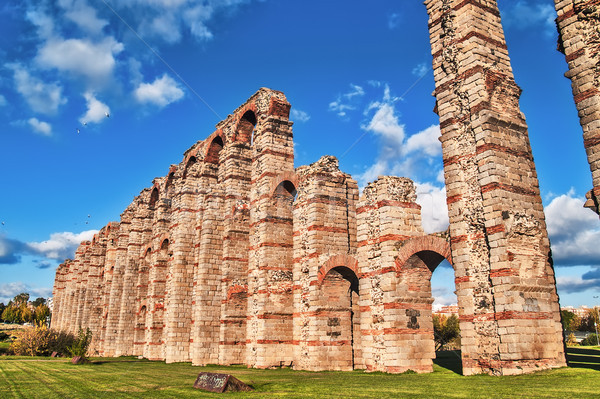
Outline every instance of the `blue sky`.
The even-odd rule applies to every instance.
[[[338,156],[341,168],[354,176],[362,187],[382,173],[410,177],[417,183],[426,231],[445,230],[447,223],[437,116],[433,113],[434,99],[426,11],[421,1],[395,0],[355,1],[223,0],[5,0],[0,7],[0,167],[3,172],[0,214],[0,301],[5,301],[24,290],[35,296],[50,296],[56,265],[73,253],[78,244],[110,221],[118,221],[120,213],[153,178],[167,174],[169,165],[179,163],[185,150],[214,131],[214,126],[262,86],[283,91],[292,105],[297,166],[315,161],[323,154]],[[563,75],[567,68],[564,56],[556,51],[553,0],[500,1],[506,37],[517,83],[522,87],[521,109],[526,115],[552,242],[561,305],[594,305],[592,297],[600,292],[600,222],[597,216],[582,207],[585,192],[593,186],[569,82]],[[440,303],[453,303],[453,272],[448,266],[434,272],[434,294]]]

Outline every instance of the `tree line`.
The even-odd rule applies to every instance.
[[[45,323],[51,315],[50,310],[46,303],[46,299],[39,297],[32,301],[29,301],[30,297],[29,293],[20,293],[13,298],[7,305],[0,303],[0,321],[7,323],[19,324],[28,323]]]

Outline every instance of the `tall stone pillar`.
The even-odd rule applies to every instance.
[[[526,122],[519,108],[520,89],[514,81],[496,0],[426,0],[436,86],[437,112],[440,118],[441,136],[449,213],[452,256],[454,261],[461,328],[463,371],[466,375],[484,372],[492,374],[516,374],[538,369],[565,366],[561,324],[549,245],[537,178],[528,138]]]
[[[249,205],[251,158],[251,150],[249,143],[237,142],[225,146],[222,161],[222,175],[224,198],[223,246],[221,274],[221,305],[219,347],[219,364],[243,364],[246,360],[246,329],[248,258],[250,219]]]
[[[223,216],[224,212],[222,187],[219,182],[220,160],[220,155],[223,151],[223,141],[221,136],[216,135],[207,140],[206,146],[202,149],[204,153],[200,162],[200,172],[199,185],[201,191],[198,197],[198,207],[200,211],[196,220],[195,252],[197,261],[194,272],[192,307],[193,321],[190,348],[192,364],[198,365],[214,364],[218,362],[221,301],[221,276],[223,236]]]
[[[555,5],[558,16],[557,23],[559,34],[559,50],[565,55],[569,70],[565,75],[571,80],[574,99],[578,112],[583,132],[584,145],[587,155],[592,175],[593,188],[586,194],[587,200],[585,206],[599,214],[600,194],[600,3],[596,0],[555,0]]]
[[[109,301],[107,313],[106,331],[104,341],[104,350],[105,356],[117,356],[117,340],[119,332],[119,324],[123,291],[125,289],[124,282],[124,278],[127,262],[127,250],[131,228],[131,223],[133,216],[134,208],[131,204],[121,215],[120,225],[118,237],[116,243],[115,264],[112,273],[112,282],[109,297]]]
[[[87,322],[87,313],[85,307],[87,292],[87,280],[90,269],[90,251],[91,241],[83,241],[76,252],[75,260],[78,262],[78,267],[76,287],[76,306],[74,314],[75,318],[72,328],[73,333],[77,333],[80,327],[85,327]]]
[[[151,205],[155,208],[152,229],[152,251],[148,282],[146,320],[146,332],[143,356],[152,360],[165,360],[163,335],[165,300],[169,256],[169,228],[171,216],[174,176],[176,168],[172,166],[167,177],[155,183],[155,187],[159,187],[157,201]]]
[[[357,257],[359,261],[361,323],[364,359],[366,370],[397,373],[409,370],[420,372],[432,372],[432,360],[435,356],[433,340],[433,330],[431,322],[431,290],[418,295],[414,292],[416,284],[406,280],[395,267],[395,258],[406,239],[423,235],[421,224],[421,208],[416,202],[415,185],[408,178],[381,176],[376,181],[368,184],[360,198],[357,208],[358,246]],[[410,273],[416,280],[429,281],[429,277],[416,268],[411,268]]]
[[[257,94],[256,103],[267,105],[269,109],[260,110],[253,140],[252,186],[250,198],[250,237],[248,279],[247,362],[250,367],[264,368],[282,364],[290,364],[293,358],[292,335],[292,316],[293,312],[292,293],[292,270],[293,246],[292,205],[291,201],[280,201],[274,194],[277,175],[294,172],[293,135],[289,118],[290,105],[281,92],[262,91]]]
[[[64,308],[66,305],[65,295],[66,291],[68,271],[69,267],[69,261],[67,260],[57,267],[55,282],[53,288],[53,307],[51,323],[51,328],[57,330],[62,330],[62,318],[64,314]]]
[[[115,266],[118,241],[119,223],[115,222],[111,222],[106,226],[104,234],[106,235],[106,251],[103,272],[100,303],[101,309],[101,319],[100,332],[98,338],[99,351],[101,356],[106,356],[106,333],[108,321],[111,287],[112,286]]]
[[[169,244],[169,251],[173,254],[170,260],[166,289],[165,312],[165,328],[163,334],[165,342],[165,359],[167,363],[189,361],[191,360],[190,351],[194,265],[196,261],[196,252],[194,248],[196,233],[196,222],[198,210],[197,201],[198,193],[202,188],[198,184],[200,165],[195,155],[195,149],[186,153],[185,167],[175,176],[177,190],[174,195],[172,207],[172,217],[171,240]]]
[[[358,198],[358,184],[348,175],[339,170],[337,158],[325,155],[318,161],[308,166],[300,166],[296,172],[298,179],[298,194],[294,206],[294,344],[294,368],[305,370],[351,370],[355,368],[363,368],[360,321],[358,272],[356,258],[356,202]],[[283,191],[277,195],[287,195]]]

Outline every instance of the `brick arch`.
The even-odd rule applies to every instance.
[[[288,181],[292,183],[297,190],[298,186],[298,178],[295,172],[283,172],[274,177],[271,181],[270,190],[270,194],[271,198],[274,195],[275,191],[280,184],[285,181]]]
[[[252,112],[254,114],[255,122],[253,127],[253,131],[258,124],[258,112],[256,104],[253,102],[245,105],[235,116],[236,120],[235,123],[235,127],[233,135],[233,141],[236,142],[240,141],[243,142],[250,143],[252,131],[249,137],[247,132],[243,132],[246,134],[240,134],[240,129],[244,119],[244,117],[248,112]]]
[[[321,266],[319,270],[317,279],[318,285],[322,284],[324,279],[331,269],[342,266],[346,267],[354,272],[358,279],[359,274],[358,271],[358,261],[353,257],[349,255],[345,254],[337,255],[331,257]]]
[[[439,256],[425,256],[422,259],[432,272],[442,260],[440,257],[446,259],[454,268],[451,255],[450,245],[448,241],[440,237],[432,235],[412,238],[403,241],[395,260],[396,273],[400,273],[405,264],[411,257],[420,253],[425,255],[428,253]]]
[[[149,250],[151,255],[152,253],[152,248],[150,244],[143,247],[142,247],[143,249],[140,254],[140,259],[144,259],[146,255],[146,254]]]

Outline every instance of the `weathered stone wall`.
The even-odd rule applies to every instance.
[[[528,138],[526,121],[519,109],[520,89],[514,81],[496,0],[427,0],[437,103],[436,107],[440,120],[452,253],[461,323],[461,341],[464,373],[514,374],[545,367],[557,367],[565,365],[562,343],[562,332],[549,245],[537,178]]]
[[[565,56],[569,69],[565,76],[571,80],[574,99],[578,111],[583,133],[584,144],[592,175],[593,188],[588,192],[585,206],[599,213],[600,195],[600,2],[596,0],[555,0],[555,5],[558,17],[556,21],[559,34],[558,48]]]
[[[51,326],[73,332],[79,327],[89,327],[94,333],[93,349],[101,356],[133,355],[170,362],[190,361],[194,364],[243,364],[259,368],[287,366],[308,370],[340,370],[363,369],[398,373],[408,370],[430,372],[434,355],[430,280],[432,271],[444,259],[452,260],[447,232],[426,236],[421,229],[421,216],[412,180],[398,177],[381,177],[366,187],[360,199],[357,182],[339,169],[337,158],[326,156],[313,164],[294,169],[292,121],[288,121],[290,106],[282,92],[262,88],[225,120],[219,123],[215,132],[186,151],[181,164],[171,166],[166,176],[154,179],[151,187],[143,190],[125,210],[119,223],[110,223],[89,242],[82,243],[73,259],[58,266],[55,284],[55,310]],[[472,349],[472,340],[504,357],[536,351],[535,364],[553,365],[528,331],[534,318],[535,332],[552,351],[561,341],[552,334],[558,311],[551,274],[541,275],[536,264],[528,261],[528,251],[548,250],[543,221],[528,216],[538,206],[513,202],[507,219],[527,248],[512,243],[510,234],[496,244],[510,247],[514,270],[504,263],[496,276],[471,268],[462,246],[456,246],[460,265],[456,275],[468,356],[464,360],[466,372],[473,370],[471,359],[489,359]],[[497,287],[496,303],[506,303],[510,297],[510,309],[496,305],[503,321],[490,322],[498,332],[493,336],[524,339],[518,351],[501,343],[490,344],[476,317],[495,318],[494,307],[473,317],[473,299],[490,294]],[[479,273],[489,277],[482,286]],[[453,219],[460,232],[462,221]],[[523,215],[515,213],[525,206]]]

